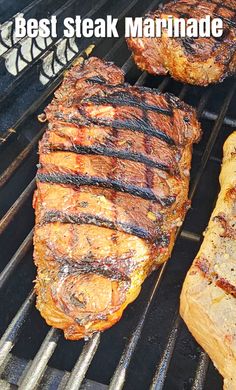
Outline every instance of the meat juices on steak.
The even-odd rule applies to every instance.
[[[167,3],[164,7],[147,16],[151,18],[163,18],[167,19],[169,15],[175,18],[194,18],[199,19],[209,15],[213,18],[220,17],[223,21],[223,35],[219,38],[210,37],[210,38],[169,37],[164,29],[161,38],[127,38],[128,47],[132,50],[135,62],[140,68],[152,74],[163,75],[170,73],[173,78],[186,83],[204,86],[224,80],[228,76],[235,74],[236,70],[236,0],[227,0],[223,2],[220,0],[180,0]]]
[[[200,136],[200,129],[194,110],[173,96],[142,87],[134,87],[124,84],[124,73],[114,65],[95,58],[91,58],[80,65],[76,65],[67,72],[60,88],[56,91],[54,101],[46,108],[46,117],[49,123],[39,147],[40,161],[37,177],[37,189],[34,196],[34,205],[36,213],[36,224],[34,238],[34,257],[38,271],[36,283],[37,307],[48,324],[64,330],[67,339],[78,339],[109,327],[119,320],[125,307],[138,296],[142,283],[149,273],[169,257],[173,246],[176,229],[181,223],[189,205],[188,196],[189,173],[191,161],[192,142],[197,142]]]

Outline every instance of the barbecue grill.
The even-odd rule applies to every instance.
[[[234,109],[236,81],[233,77],[220,84],[204,88],[181,84],[168,77],[154,77],[139,71],[133,62],[122,35],[125,16],[139,16],[157,7],[160,1],[127,0],[67,0],[7,0],[0,0],[0,114],[1,121],[0,134],[1,159],[0,164],[0,283],[1,305],[0,328],[1,335],[0,348],[0,389],[66,389],[116,390],[123,389],[179,390],[222,389],[222,380],[207,356],[192,338],[178,313],[179,296],[185,275],[200,246],[203,232],[208,222],[219,189],[218,180],[224,141],[236,126],[236,114]],[[126,80],[132,84],[154,87],[160,91],[173,93],[196,108],[203,130],[202,141],[194,147],[190,191],[192,206],[178,235],[171,259],[147,279],[137,300],[128,307],[119,323],[102,334],[97,333],[91,339],[82,341],[65,341],[61,331],[48,327],[34,306],[35,297],[32,288],[36,272],[32,258],[32,240],[34,215],[31,204],[35,181],[37,158],[37,144],[45,129],[45,124],[38,122],[37,117],[52,98],[53,92],[61,82],[63,73],[78,56],[86,57],[93,48],[93,54],[111,61],[122,67],[126,75]],[[59,26],[64,17],[79,15],[93,18],[104,17],[108,14],[119,18],[118,28],[121,38],[89,40],[82,38],[64,39],[59,27],[59,38],[24,38],[20,40],[14,36],[14,16],[22,13],[26,19],[48,17],[52,14],[57,15]]]

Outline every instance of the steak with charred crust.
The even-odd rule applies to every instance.
[[[124,84],[123,72],[114,65],[95,58],[91,58],[80,65],[75,66],[68,71],[60,88],[56,91],[54,100],[46,109],[48,128],[39,146],[40,161],[37,176],[37,189],[34,196],[36,223],[34,238],[34,257],[38,271],[36,283],[37,307],[48,324],[63,329],[67,339],[78,339],[109,327],[119,320],[125,307],[138,296],[142,283],[149,273],[169,257],[173,246],[176,229],[181,223],[189,206],[188,195],[189,173],[191,159],[192,143],[199,141],[200,129],[194,110],[172,95],[164,95],[146,88],[134,87]]]
[[[221,37],[217,38],[212,36],[203,38],[177,37],[168,37],[166,29],[163,29],[163,33],[161,37],[153,38],[127,38],[128,47],[132,50],[135,62],[140,68],[152,74],[163,75],[170,73],[173,78],[186,83],[204,86],[221,81],[226,77],[235,74],[236,70],[236,0],[180,0],[170,2],[147,17],[155,19],[157,18],[166,19],[170,16],[174,18],[183,18],[186,20],[190,18],[195,18],[198,20],[209,15],[213,18],[221,18],[223,21],[223,33]]]

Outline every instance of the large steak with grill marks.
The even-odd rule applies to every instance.
[[[153,38],[127,38],[129,48],[133,51],[134,59],[137,65],[142,69],[152,74],[164,75],[169,72],[173,78],[187,83],[205,86],[211,83],[215,83],[221,81],[227,76],[235,74],[236,70],[236,0],[179,0],[168,2],[164,7],[147,16],[154,19],[158,18],[162,18],[166,19],[170,16],[187,19],[192,18],[200,19],[209,15],[213,18],[221,18],[223,21],[223,33],[221,37],[215,38],[213,36],[204,38],[174,37],[169,38],[165,29],[161,37]]]
[[[109,327],[119,320],[125,307],[138,296],[143,280],[170,256],[177,227],[182,223],[186,211],[189,206],[188,195],[189,174],[193,141],[197,142],[200,136],[200,129],[194,110],[173,96],[145,88],[125,85],[123,72],[114,65],[95,58],[91,58],[80,65],[75,65],[66,75],[51,104],[45,109],[48,126],[39,147],[39,166],[37,176],[37,189],[34,196],[36,219],[34,239],[34,257],[38,271],[36,283],[37,307],[48,324],[63,329],[67,339],[78,339]]]

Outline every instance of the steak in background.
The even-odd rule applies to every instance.
[[[162,8],[147,16],[153,18],[166,18],[170,15],[176,18],[182,18],[186,19],[191,18],[201,19],[208,15],[214,18],[219,18],[223,19],[224,28],[222,37],[218,38],[195,38],[183,37],[178,38],[168,37],[164,30],[161,38],[128,38],[127,41],[129,47],[133,53],[134,60],[138,67],[152,74],[159,75],[164,75],[169,72],[172,77],[181,82],[203,86],[222,81],[228,76],[235,74],[236,70],[236,0],[207,0],[180,0],[169,2]]]

